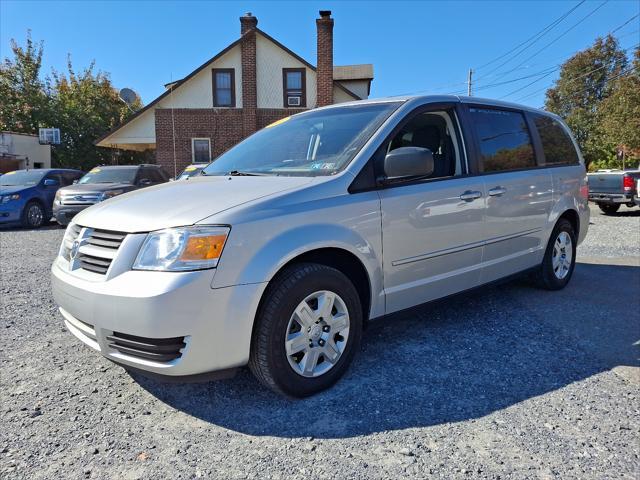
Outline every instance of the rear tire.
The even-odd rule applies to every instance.
[[[577,241],[575,232],[571,223],[566,219],[562,218],[556,224],[549,240],[542,263],[539,268],[536,274],[536,280],[538,285],[542,288],[549,290],[559,290],[565,287],[569,283],[575,267]]]
[[[606,215],[612,215],[618,212],[620,205],[618,204],[607,204],[599,203],[598,206],[602,212]]]
[[[302,263],[288,267],[272,281],[268,288],[257,316],[253,334],[249,366],[252,372],[262,384],[279,393],[294,397],[305,397],[327,389],[340,379],[346,371],[360,345],[363,319],[361,303],[356,289],[347,277],[336,269],[319,264]]]
[[[39,228],[45,224],[45,210],[39,202],[35,201],[29,201],[25,207],[22,216],[22,223],[24,227],[31,228]]]

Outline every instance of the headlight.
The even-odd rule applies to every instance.
[[[18,200],[20,199],[20,195],[18,194],[12,194],[10,195],[5,195],[1,197],[0,198],[0,203],[6,203],[12,200]]]
[[[172,228],[149,233],[145,239],[134,263],[133,269],[140,270],[171,271],[185,271],[216,268],[230,230],[229,227],[196,226]]]
[[[121,194],[124,193],[124,190],[120,189],[116,190],[108,190],[102,193],[100,197],[100,201],[104,201],[105,200]]]

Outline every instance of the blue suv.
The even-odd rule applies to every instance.
[[[0,225],[18,223],[30,228],[37,228],[51,220],[54,197],[59,188],[70,185],[84,175],[83,171],[68,169],[32,169],[30,170],[19,170],[6,173],[0,177]]]

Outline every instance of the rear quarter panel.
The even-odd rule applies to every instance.
[[[559,217],[568,210],[572,210],[578,213],[579,219],[578,243],[582,242],[586,236],[588,229],[590,213],[587,198],[581,194],[581,190],[587,188],[586,170],[584,165],[570,165],[551,168],[553,180],[554,198],[554,204],[549,216],[549,220],[547,226],[549,236]]]

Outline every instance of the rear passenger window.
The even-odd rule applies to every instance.
[[[579,158],[573,143],[566,131],[559,122],[550,117],[542,115],[534,115],[534,122],[540,138],[544,152],[545,160],[545,164],[549,165],[558,164],[575,164],[579,163]]]
[[[483,172],[507,171],[535,167],[536,163],[531,139],[523,113],[496,109],[470,108],[471,118],[478,139],[481,158],[481,167]]]

